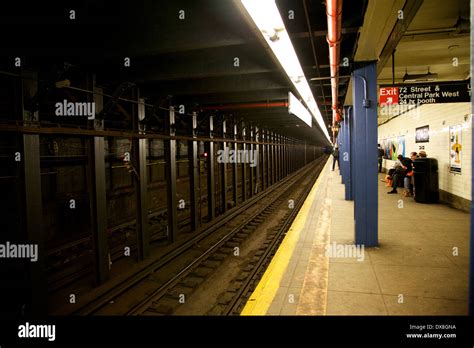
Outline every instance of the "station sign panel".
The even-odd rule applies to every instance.
[[[446,82],[419,84],[408,84],[384,86],[380,86],[379,91],[379,105],[386,105],[397,104],[404,105],[409,104],[413,105],[420,104],[450,103],[463,102],[470,102],[471,94],[471,89],[470,80],[465,81]]]

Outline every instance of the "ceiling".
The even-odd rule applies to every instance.
[[[470,77],[470,0],[369,0],[363,26],[360,30],[360,34],[357,51],[355,55],[355,61],[363,61],[378,60],[378,85],[386,85],[394,82],[398,84],[403,83],[403,76],[407,73],[411,75],[430,72],[438,74],[438,81],[464,80]],[[415,7],[409,26],[401,30],[402,37],[395,47],[395,73],[392,75],[392,63],[391,50],[388,54],[387,60],[383,63],[380,58],[392,32],[398,23],[398,10]],[[346,105],[352,105],[352,93],[347,93],[345,101]],[[457,66],[453,65],[453,58],[457,59]],[[351,82],[348,87],[351,91]]]
[[[0,38],[12,56],[23,54],[26,68],[51,69],[51,65],[66,61],[82,71],[95,72],[97,85],[112,88],[125,80],[139,84],[141,96],[151,104],[170,95],[174,104],[183,104],[194,109],[230,104],[279,101],[288,100],[288,91],[296,92],[290,82],[260,38],[260,34],[252,28],[238,0],[115,1],[99,1],[68,2],[62,5],[24,4],[20,1],[5,5],[0,15]],[[307,79],[329,77],[328,45],[326,41],[327,20],[324,2],[320,0],[275,0],[279,9]],[[318,145],[327,143],[316,123],[310,128],[284,108],[241,109],[237,107],[224,112],[250,121],[277,129],[284,129],[287,134]],[[347,57],[352,65],[360,28],[363,22],[368,0],[345,0],[343,4],[341,58]],[[309,83],[327,125],[332,123],[330,79],[320,79]],[[341,77],[339,102],[344,101],[349,79]],[[341,67],[340,75],[349,75],[353,66]],[[123,67],[123,57],[130,57],[131,67]],[[70,9],[76,10],[76,17],[73,21],[68,18]],[[293,11],[294,19],[287,18],[288,11]],[[8,64],[2,61],[2,68],[8,69]]]
[[[410,74],[422,74],[428,72],[428,67],[430,72],[438,74],[438,81],[462,80],[468,78],[470,73],[470,12],[468,0],[425,0],[419,9],[410,25],[397,46],[395,54],[395,83],[401,83],[406,72]],[[380,84],[392,82],[392,60],[391,57],[377,78]],[[457,58],[458,66],[453,65],[453,58]]]

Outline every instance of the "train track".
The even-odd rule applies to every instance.
[[[239,310],[268,264],[321,170],[326,158],[322,157],[259,194],[246,201],[215,220],[206,229],[132,276],[127,278],[92,301],[76,309],[73,314],[86,315],[103,314],[103,309],[119,300],[129,292],[138,288],[145,283],[154,283],[154,288],[134,297],[134,303],[119,314],[134,315],[163,315],[172,314],[185,298],[191,296],[194,291],[212,275],[222,262],[238,249],[241,244],[282,204],[287,200],[288,194],[298,188],[301,192],[295,202],[295,207],[286,213],[280,226],[269,233],[265,241],[250,263],[232,283],[230,288],[224,296],[228,300],[221,300],[213,309],[212,314],[237,314]],[[180,259],[190,259],[188,263],[177,271],[166,270],[167,266]],[[155,275],[169,272],[170,276],[165,281],[154,282]],[[205,245],[204,250],[196,251],[196,245]]]

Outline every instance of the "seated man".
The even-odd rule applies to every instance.
[[[396,172],[397,168],[401,166],[401,161],[403,158],[403,156],[402,155],[398,155],[396,160],[391,169],[390,168],[384,180],[382,179],[381,181],[389,183],[386,185],[388,186],[392,186],[391,184],[393,177],[394,173]]]
[[[413,161],[415,161],[418,157],[418,156],[417,152],[411,152],[410,157],[412,165],[412,171],[407,171],[404,181],[405,179],[405,188],[408,190],[405,192],[405,196],[413,196],[414,194],[414,190],[413,177],[414,173],[413,168],[414,170],[414,165]]]
[[[395,169],[395,173],[393,174],[392,191],[387,192],[390,194],[398,193],[397,188],[403,180],[406,174],[407,173],[412,171],[412,162],[410,158],[405,158],[404,159],[402,155],[399,155],[398,158],[400,161],[401,165]]]

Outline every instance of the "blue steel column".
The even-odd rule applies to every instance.
[[[345,119],[341,122],[340,126],[340,130],[338,134],[339,151],[340,151],[339,159],[339,163],[341,178],[341,183],[344,184],[346,179],[344,157],[344,152],[346,152],[345,135],[345,127],[346,121]]]
[[[363,63],[354,71],[353,76],[354,127],[354,143],[353,152],[354,178],[354,190],[355,243],[364,245],[369,247],[378,245],[378,215],[377,138],[377,104],[376,81],[376,62],[370,62],[368,63]]]
[[[354,134],[354,110],[352,106],[351,107],[349,111],[349,121],[348,125],[349,131],[349,144],[350,148],[349,157],[349,175],[348,186],[349,190],[348,194],[350,200],[354,200],[354,167],[355,165],[353,160],[354,156],[354,141],[355,143]]]
[[[345,185],[345,200],[353,200],[352,189],[352,144],[353,140],[351,135],[352,131],[352,117],[353,119],[352,110],[352,106],[348,106],[345,110],[345,117],[344,126],[345,130],[344,133],[344,137],[345,149],[342,155],[342,159],[341,163],[345,166],[345,177],[344,181]]]

